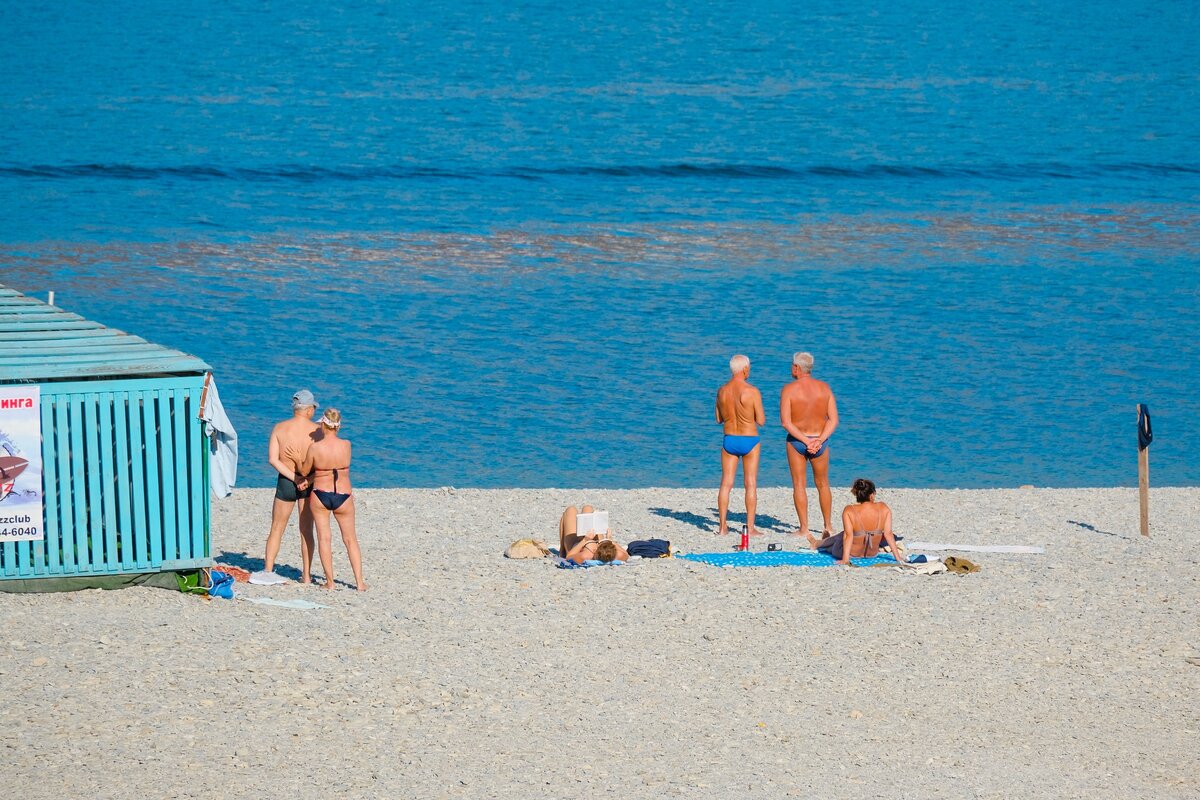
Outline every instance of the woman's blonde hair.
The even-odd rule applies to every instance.
[[[323,426],[337,430],[341,425],[341,416],[339,411],[335,408],[327,408],[324,413],[320,421]]]

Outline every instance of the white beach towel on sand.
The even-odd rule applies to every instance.
[[[1043,547],[1037,546],[1015,545],[983,545],[953,544],[922,542],[903,542],[909,550],[932,551],[952,551],[998,553],[1041,554],[1045,552]]]
[[[257,604],[276,606],[280,607],[305,610],[309,609],[330,608],[329,606],[302,599],[279,600],[271,598],[252,597],[243,595],[238,595],[238,599],[245,600]]]

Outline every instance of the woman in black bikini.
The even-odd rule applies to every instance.
[[[892,512],[887,504],[875,501],[876,487],[872,481],[860,478],[855,481],[851,491],[858,502],[845,507],[842,514],[843,532],[820,540],[805,532],[811,546],[815,549],[829,552],[842,565],[850,565],[850,557],[875,557],[885,540],[894,556],[900,552],[892,530]],[[848,539],[851,546],[845,546]]]
[[[326,578],[325,589],[334,589],[331,539],[332,535],[330,513],[336,518],[354,575],[358,591],[366,591],[367,587],[362,575],[361,556],[355,528],[355,510],[350,477],[351,443],[337,436],[342,423],[338,409],[328,408],[320,420],[323,436],[310,447],[302,473],[309,476],[313,490],[307,501],[315,523],[319,556]]]

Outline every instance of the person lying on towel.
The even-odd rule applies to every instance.
[[[863,557],[868,558],[876,556],[885,540],[893,554],[900,553],[892,529],[892,511],[886,504],[875,500],[876,487],[872,481],[860,478],[855,481],[851,490],[857,500],[856,504],[847,505],[842,512],[843,532],[819,540],[805,531],[806,538],[814,549],[830,553],[842,565],[850,565],[850,557]],[[850,547],[844,546],[849,539]]]
[[[628,561],[629,553],[612,538],[611,530],[606,530],[602,533],[593,531],[578,532],[577,518],[579,513],[590,514],[595,510],[589,505],[584,505],[580,511],[573,506],[567,507],[560,518],[560,544],[559,553],[566,559],[580,565],[589,560],[597,560],[607,563],[614,561]]]

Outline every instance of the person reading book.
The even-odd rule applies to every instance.
[[[592,506],[584,505],[581,510],[571,506],[567,507],[560,518],[560,543],[559,552],[562,557],[580,565],[588,560],[597,560],[607,563],[614,561],[628,561],[629,553],[613,539],[611,530],[608,526],[608,512],[596,512]],[[599,525],[603,525],[603,530],[596,530]]]

